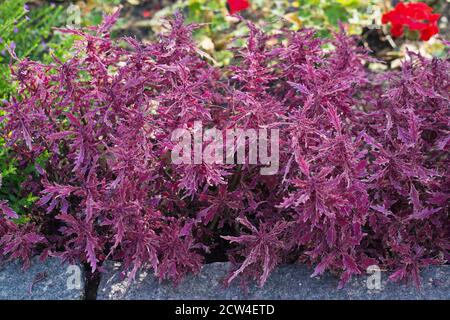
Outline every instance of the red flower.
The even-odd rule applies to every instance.
[[[151,18],[152,12],[148,10],[144,10],[142,13],[142,16],[145,18],[149,18],[150,16]]]
[[[230,14],[233,14],[246,9],[250,6],[248,0],[227,0],[227,7],[229,11]]]
[[[433,9],[426,4],[421,2],[417,3],[407,3],[407,4],[400,2],[393,10],[383,15],[381,23],[386,24],[390,22],[392,26],[391,31],[392,36],[399,37],[403,35],[405,25],[411,30],[415,30],[419,31],[421,40],[426,41],[430,39],[433,35],[438,33],[439,31],[437,24],[441,14],[432,14]]]

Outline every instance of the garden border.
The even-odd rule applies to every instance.
[[[367,283],[371,274],[355,277],[342,289],[337,289],[339,279],[328,272],[317,278],[311,278],[312,269],[304,265],[284,265],[275,269],[264,286],[260,288],[253,283],[248,284],[248,293],[244,292],[237,281],[232,283],[229,287],[224,287],[223,280],[229,271],[230,264],[218,262],[204,265],[198,275],[189,275],[177,286],[168,281],[161,282],[148,271],[141,270],[132,284],[122,275],[120,263],[108,262],[103,266],[104,271],[101,275],[96,298],[86,292],[95,288],[97,283],[90,284],[85,278],[87,274],[81,265],[62,264],[58,258],[49,258],[41,263],[36,256],[30,268],[24,271],[18,261],[0,264],[0,300],[84,300],[88,299],[107,300],[239,300],[243,299],[256,300],[394,300],[450,300],[450,265],[428,267],[421,271],[422,287],[418,290],[413,283],[403,284],[388,282],[388,273],[381,271],[381,289],[368,289]],[[81,287],[76,288],[77,267],[80,271]],[[47,276],[41,277],[44,272]],[[68,288],[68,284],[74,287]]]

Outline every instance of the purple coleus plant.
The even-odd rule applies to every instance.
[[[40,201],[25,214],[29,222],[17,225],[11,220],[18,216],[0,199],[0,253],[4,259],[21,257],[28,265],[33,254],[59,256],[64,260],[86,262],[94,272],[107,260],[121,261],[132,279],[141,268],[149,268],[162,280],[180,281],[186,273],[197,272],[208,257],[220,252],[227,255],[233,266],[227,281],[255,279],[261,287],[278,264],[296,261],[314,266],[313,277],[329,270],[340,275],[342,287],[352,276],[365,272],[368,266],[376,264],[391,271],[391,280],[412,279],[419,283],[419,268],[429,265],[445,263],[449,258],[449,122],[449,59],[429,59],[412,54],[399,71],[375,75],[364,66],[371,58],[341,30],[330,43],[334,50],[323,50],[325,40],[318,39],[312,30],[282,31],[276,35],[268,35],[250,23],[246,46],[235,49],[235,64],[221,69],[212,65],[190,38],[195,25],[185,25],[180,14],[167,22],[167,30],[155,43],[143,44],[132,38],[113,40],[108,33],[118,16],[118,12],[106,18],[102,25],[88,30],[60,30],[79,36],[72,58],[47,65],[26,59],[17,61],[12,73],[18,83],[17,94],[3,106],[7,121],[1,133],[23,166],[35,163],[40,155],[49,155],[45,166],[37,166],[40,178],[32,177],[23,186],[40,195]],[[171,162],[172,132],[179,128],[193,130],[195,121],[201,121],[204,127],[255,129],[266,127],[280,130],[279,174],[265,176],[260,174],[260,164],[216,164],[176,165]]]

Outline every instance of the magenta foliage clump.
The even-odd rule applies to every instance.
[[[7,115],[2,134],[23,167],[35,163],[40,177],[30,177],[24,186],[41,198],[25,215],[29,222],[22,224],[12,223],[18,215],[0,200],[0,253],[5,258],[22,258],[28,265],[33,254],[60,256],[65,260],[87,263],[94,272],[107,260],[120,261],[132,279],[141,268],[149,268],[160,278],[179,282],[188,272],[197,272],[211,257],[223,255],[233,266],[226,281],[255,279],[262,287],[277,264],[297,262],[314,266],[314,277],[328,270],[340,275],[342,287],[352,276],[365,272],[368,266],[376,264],[391,271],[391,280],[412,279],[419,283],[419,269],[425,266],[445,263],[449,258],[449,122],[450,63],[448,59],[428,59],[412,53],[399,70],[376,74],[365,67],[371,57],[353,39],[340,32],[328,43],[334,50],[324,50],[325,40],[318,39],[312,30],[283,31],[274,36],[266,34],[250,23],[246,46],[234,50],[234,64],[225,68],[217,68],[190,38],[196,25],[185,25],[180,14],[167,22],[167,30],[154,43],[144,44],[132,38],[112,40],[108,31],[118,17],[117,12],[98,27],[87,30],[61,30],[79,37],[70,59],[46,65],[26,59],[17,61],[12,73],[18,83],[17,94],[2,107]],[[253,129],[270,128],[279,130],[279,169],[276,175],[260,175],[261,164],[175,164],[171,162],[172,132],[179,127],[193,131],[198,120],[204,127]],[[48,160],[40,167],[36,160],[44,154]]]

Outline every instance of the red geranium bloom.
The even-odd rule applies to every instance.
[[[421,2],[417,3],[406,3],[400,2],[393,10],[383,15],[382,20],[383,25],[390,22],[392,26],[391,31],[392,36],[399,37],[403,35],[405,25],[411,30],[415,30],[419,31],[421,40],[426,41],[430,39],[433,35],[438,33],[439,31],[437,24],[441,14],[432,14],[433,9],[426,4]]]
[[[246,9],[249,7],[249,1],[247,0],[227,0],[227,6],[230,14],[233,14]]]
[[[144,10],[142,13],[142,16],[145,18],[149,18],[150,16],[151,18],[152,12],[148,10]]]

